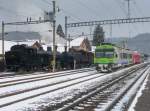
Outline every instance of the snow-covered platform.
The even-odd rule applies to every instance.
[[[130,108],[129,111],[150,111],[150,71],[149,74],[146,79],[144,83],[139,91],[136,96],[135,101],[134,99],[133,103]]]

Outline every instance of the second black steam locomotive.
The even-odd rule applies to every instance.
[[[40,49],[39,50],[33,47],[25,45],[16,45],[12,46],[10,51],[6,52],[5,53],[6,66],[8,70],[14,71],[23,70],[29,71],[32,70],[38,71],[39,70],[50,70],[52,69],[53,57],[52,55],[53,53],[49,47],[47,51],[44,51],[42,48]],[[81,50],[70,49],[67,53],[67,51],[65,51],[62,53],[57,52],[56,55],[56,69],[58,70],[71,69],[85,67],[92,65],[93,61],[93,53],[89,52],[88,52]]]

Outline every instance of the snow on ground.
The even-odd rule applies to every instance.
[[[150,69],[149,67],[144,74],[142,76],[136,83],[129,91],[123,98],[122,100],[121,98],[121,100],[112,111],[123,111],[124,109],[125,107],[126,109],[126,106],[129,102],[130,100],[134,95],[135,94],[137,93],[137,95],[139,95],[140,97],[141,93],[141,89],[143,89],[144,87],[142,83],[147,74],[149,73]],[[134,111],[134,108],[133,108],[135,105],[137,101],[138,103],[137,99],[136,101],[133,101],[132,105],[128,111]],[[140,74],[144,71],[142,69],[141,71],[137,73],[137,77],[141,75]],[[137,91],[138,89],[141,84],[142,84],[142,88],[141,88],[139,92],[138,90],[138,94]],[[134,81],[134,80],[135,79],[131,80],[131,82],[129,82],[128,81],[128,85]],[[144,83],[145,85],[146,80]]]
[[[22,76],[26,77],[24,76],[37,75],[42,75],[43,74],[44,76],[45,72],[37,72],[29,73],[25,73],[21,74],[23,73],[11,72],[1,72],[0,75],[0,80],[5,79],[6,81],[6,78],[11,78],[12,81],[12,78],[19,77],[24,77]]]
[[[69,82],[63,83],[58,85],[50,86],[45,88],[41,88],[36,90],[27,92],[20,94],[9,97],[8,97],[1,99],[0,100],[0,105],[7,104],[5,103],[16,101],[16,100],[28,97],[35,95],[36,95],[47,92],[52,92],[53,90],[57,90],[59,88],[63,87],[67,87],[71,84],[77,83],[77,82],[92,78],[93,77],[86,77],[88,78],[84,78],[76,80]],[[95,77],[97,77],[96,74]]]
[[[128,70],[133,67],[129,67],[131,68],[126,68],[116,72],[100,77],[96,77],[96,78],[82,83],[67,87],[64,88],[59,90],[36,97],[34,97],[31,99],[27,100],[14,104],[10,105],[6,107],[1,108],[0,111],[10,111],[8,110],[15,111],[22,111],[33,110],[31,111],[38,110],[40,108],[44,108],[51,105],[55,105],[56,103],[60,103],[69,99],[73,98],[78,94],[79,94],[99,85],[101,83],[105,81],[113,78],[123,72]],[[72,83],[78,82],[85,79],[86,78],[81,78],[81,79],[73,81],[74,82],[67,82],[63,84],[58,85],[42,89],[41,91],[41,89],[31,92],[23,94],[22,94],[19,96],[16,95],[11,98],[3,99],[0,100],[0,104],[3,104],[7,102],[8,101],[12,100],[16,100],[18,98],[23,98],[32,95],[38,94],[42,92],[51,90],[57,88],[55,87],[60,87],[69,85],[70,83],[74,84]],[[30,82],[28,85],[30,86]]]
[[[14,72],[0,72],[0,76],[10,75],[14,75],[16,73]]]
[[[119,86],[123,88],[119,91],[117,91],[114,97],[111,97],[114,99],[108,99],[107,104],[105,102],[103,105],[101,104],[96,107],[98,108],[95,108],[95,111],[105,111],[108,107],[109,106],[119,97],[117,96],[121,96],[119,95],[126,90],[129,86],[131,84],[132,84],[135,79],[136,79],[135,76],[138,77],[143,71],[144,70],[140,70],[136,72],[129,77],[133,79],[126,79],[123,84],[125,85],[123,85],[119,83]],[[117,108],[116,106],[113,110],[110,111],[122,111],[120,107],[121,105],[118,106],[117,104]]]
[[[0,96],[2,95],[9,94],[9,93],[23,90],[32,88],[37,87],[43,86],[49,84],[54,84],[60,82],[69,81],[69,80],[77,78],[82,77],[89,75],[90,77],[91,79],[91,77],[100,76],[97,74],[98,75],[94,75],[95,71],[90,71],[92,72],[84,73],[74,74],[62,77],[58,77],[54,78],[46,79],[33,82],[29,82],[16,85],[10,86],[8,86],[0,88]],[[55,88],[57,88],[57,85],[52,86]],[[54,88],[48,88],[52,90]],[[78,79],[79,81],[81,80],[79,79]],[[89,78],[89,77],[85,77],[88,78]],[[42,79],[41,77],[40,79]],[[69,83],[71,83],[70,81]]]
[[[79,84],[72,86],[56,91],[55,91],[51,93],[36,97],[32,99],[28,100],[27,100],[24,102],[19,103],[12,105],[9,106],[1,109],[1,111],[6,111],[10,109],[12,110],[10,111],[15,111],[21,109],[19,110],[27,109],[34,110],[32,109],[36,110],[40,107],[43,107],[56,104],[57,103],[61,103],[63,101],[73,98],[75,95],[81,93],[79,92],[83,92],[87,90],[91,87],[93,87],[97,86],[99,82],[104,82],[104,80],[108,79],[109,76],[107,74],[104,78],[104,76],[102,77],[96,78],[92,80]],[[67,85],[66,83],[63,85]],[[3,102],[2,100],[1,102]]]
[[[25,79],[29,78],[27,79],[37,77],[47,76],[45,75],[50,76],[50,75],[53,76],[57,75],[58,77],[58,73],[60,75],[64,75],[66,73],[70,73],[71,71],[75,71],[75,70],[67,70],[69,71],[64,71],[56,72],[52,73],[54,72],[47,73],[41,72],[36,72],[32,74],[34,75],[30,74],[25,75],[27,74],[23,75],[25,74],[21,75],[14,76],[13,78],[6,78],[0,79],[0,82],[5,82],[14,80]],[[77,71],[84,70],[88,69],[86,70],[91,69],[93,68],[84,68],[82,69],[76,69],[76,72]],[[7,72],[2,73],[5,74],[7,74]],[[9,75],[9,72],[8,73]]]
[[[148,76],[147,76],[139,91],[137,92],[136,96],[129,109],[129,111],[134,111],[134,108],[137,102],[138,102],[138,98],[142,95],[142,91],[146,88],[146,85],[148,80]],[[150,70],[147,72],[148,74],[150,71]]]

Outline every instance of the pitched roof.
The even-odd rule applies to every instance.
[[[71,41],[70,44],[71,48],[73,46],[80,46],[86,37],[84,36],[80,36],[82,37],[79,37]]]

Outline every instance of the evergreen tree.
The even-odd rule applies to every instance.
[[[104,42],[104,33],[103,28],[99,25],[97,25],[94,31],[93,38],[93,44],[94,46],[99,45]]]
[[[62,29],[62,26],[59,24],[57,28],[57,31],[56,32],[59,36],[64,38],[65,36],[65,35]]]

